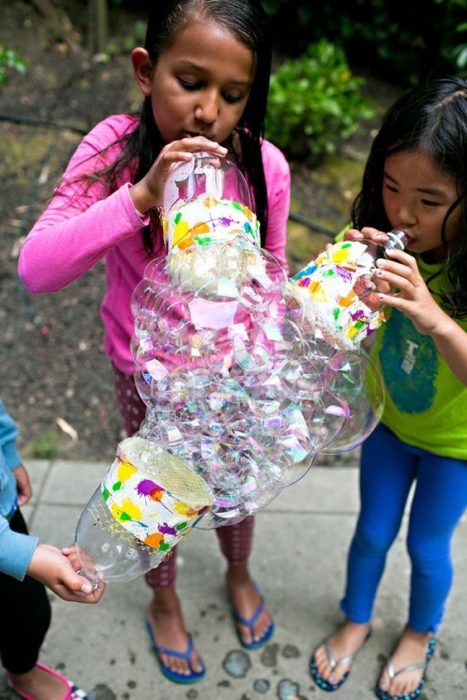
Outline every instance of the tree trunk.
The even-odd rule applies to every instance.
[[[107,0],[89,0],[89,47],[92,53],[104,53],[108,42],[108,11]]]

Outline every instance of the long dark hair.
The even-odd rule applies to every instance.
[[[450,176],[455,184],[458,197],[447,213],[442,225],[441,238],[446,254],[442,272],[448,284],[441,294],[441,303],[456,317],[467,316],[467,79],[448,76],[432,76],[417,88],[399,98],[387,113],[372,146],[363,176],[362,188],[355,200],[352,209],[352,220],[355,227],[372,226],[387,232],[390,226],[383,204],[382,193],[385,160],[390,155],[397,152],[421,150],[427,154],[440,169]],[[449,218],[459,205],[461,209],[458,237],[458,246],[454,252],[449,251],[446,236],[446,228]]]
[[[271,67],[271,42],[266,14],[257,0],[155,0],[151,4],[144,47],[147,51],[154,66],[160,54],[173,41],[173,37],[193,19],[200,17],[212,19],[226,28],[233,36],[252,50],[256,60],[255,77],[246,107],[233,135],[229,137],[227,145],[241,171],[245,174],[253,190],[256,214],[261,226],[261,241],[264,246],[267,223],[267,192],[261,152],[260,138],[263,134]],[[150,97],[145,97],[137,128],[128,136],[123,136],[124,147],[118,159],[99,174],[106,182],[111,190],[115,188],[120,174],[130,167],[132,182],[137,182],[147,173],[164,145],[162,138],[153,117]],[[151,225],[143,231],[143,240],[148,253],[153,253],[157,236],[161,236],[158,213],[151,209]]]

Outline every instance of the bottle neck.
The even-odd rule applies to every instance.
[[[385,251],[397,249],[400,250],[404,250],[407,244],[408,240],[406,235],[404,231],[396,229],[393,229],[387,233],[388,238],[388,242],[384,245]]]

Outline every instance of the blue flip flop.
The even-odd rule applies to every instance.
[[[232,615],[235,625],[237,636],[240,643],[246,650],[252,650],[260,648],[266,644],[271,638],[273,634],[275,625],[272,618],[269,625],[259,640],[249,642],[245,642],[242,638],[239,625],[243,625],[252,631],[261,614],[265,608],[264,600],[260,594],[255,583],[254,585],[260,596],[260,602],[256,610],[251,617],[247,618],[243,617],[240,613],[231,606]]]
[[[380,700],[415,700],[421,696],[426,680],[426,673],[429,663],[435,652],[437,642],[436,638],[432,635],[429,640],[424,661],[408,665],[396,671],[395,670],[391,657],[385,666],[390,680],[397,676],[409,671],[423,669],[423,675],[418,685],[414,690],[407,694],[401,694],[393,695],[381,689],[378,685],[375,689],[375,695]]]
[[[181,684],[191,684],[199,681],[203,679],[206,673],[206,669],[200,658],[200,661],[203,667],[201,671],[195,672],[191,665],[191,658],[194,646],[192,638],[190,634],[187,649],[183,652],[178,651],[158,645],[155,640],[152,628],[148,620],[146,620],[146,625],[148,633],[162,673],[170,681]],[[187,660],[191,673],[187,675],[179,673],[170,669],[161,659],[161,654],[171,656],[182,659]]]

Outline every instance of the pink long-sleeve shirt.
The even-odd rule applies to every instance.
[[[143,277],[145,268],[150,258],[143,244],[141,231],[149,222],[149,218],[138,213],[129,194],[130,172],[123,175],[115,192],[107,196],[104,183],[96,182],[90,186],[75,179],[81,175],[92,173],[115,160],[121,152],[122,145],[113,143],[120,137],[131,132],[137,126],[137,119],[128,115],[114,115],[97,124],[85,137],[71,158],[61,183],[47,208],[38,220],[22,245],[19,261],[19,275],[28,291],[34,294],[56,292],[77,279],[102,259],[106,259],[106,288],[101,307],[101,313],[104,325],[104,349],[114,364],[124,373],[132,374],[135,368],[129,345],[134,330],[131,306],[131,294]],[[286,265],[285,247],[290,195],[290,169],[283,155],[273,144],[264,139],[262,146],[262,154],[267,188],[268,208],[268,222],[265,247]]]

